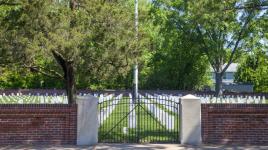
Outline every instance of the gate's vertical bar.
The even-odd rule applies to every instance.
[[[148,118],[147,118],[147,124],[149,125],[149,133],[152,133],[152,124],[151,123],[153,123],[154,126],[153,119],[152,122],[150,121],[151,118],[150,118],[150,115],[149,114],[147,114],[147,116]],[[150,135],[148,140],[151,142],[152,141],[152,137]],[[147,103],[146,109],[147,108],[151,106]],[[147,109],[148,113],[150,113],[151,114],[151,112],[149,112],[149,110]],[[148,96],[150,100],[150,98],[152,98],[151,96]],[[149,121],[150,123],[148,123]],[[150,125],[149,124],[150,124]]]
[[[100,124],[101,120],[101,114],[102,116],[101,112],[101,108],[102,108],[100,104],[101,104],[98,100],[98,106],[97,104],[98,108],[98,114],[99,112],[98,122],[99,126],[98,127],[98,131],[99,133],[98,134],[99,134],[98,138],[98,141],[100,141],[101,134],[100,136],[99,132],[100,134],[101,132],[101,128]]]
[[[133,99],[133,97],[131,94],[130,101],[132,102],[130,102],[132,105],[132,111],[137,111],[135,109],[135,103]],[[133,142],[134,137],[136,128],[136,125],[135,127],[135,128],[132,128],[131,133],[132,133],[131,136],[131,142]],[[136,124],[136,112],[135,113],[135,124]],[[132,121],[132,126],[134,126],[134,121]]]
[[[144,118],[140,120],[140,125],[141,123],[140,129],[142,129],[144,131],[145,124],[144,123]],[[144,132],[141,132],[140,130],[141,135],[140,133],[140,137],[144,137]],[[142,141],[140,142],[144,142],[142,140],[144,139],[140,139]],[[144,114],[139,114],[142,115]]]
[[[139,143],[140,139],[140,104],[141,106],[140,102],[140,98],[141,98],[138,94],[138,99],[137,97],[138,103],[138,112],[137,116],[138,114],[137,118],[138,116],[137,121],[137,131],[138,129],[137,138],[137,143]]]
[[[123,126],[123,130],[122,128],[120,130],[119,128],[119,132],[121,130],[121,133],[123,133],[122,136],[119,137],[119,142],[124,142],[125,143],[124,139],[125,141],[125,137],[127,130],[128,129],[124,129],[125,125],[123,120],[122,125],[123,123],[122,127]],[[121,111],[118,116],[119,117],[117,117],[119,121],[120,119],[119,115],[120,116],[125,116],[124,112],[125,108],[124,106],[125,104],[123,96],[121,99],[122,104],[121,102],[120,106],[121,104],[120,110],[121,108]]]
[[[124,134],[122,130],[122,128],[120,128],[120,124],[122,124],[122,126],[124,127],[124,123],[122,122],[120,124],[118,124],[119,128],[116,128],[117,130],[119,130],[119,133],[121,133],[121,135],[120,134],[117,136],[117,142],[124,142],[121,140],[122,139],[122,137],[124,137]],[[119,116],[121,116],[122,113],[122,106],[124,107],[124,102],[122,103],[122,101],[121,101],[121,104],[119,104],[119,102],[117,104],[119,104],[118,107],[120,108],[118,109],[119,113],[117,113],[118,115],[115,115],[116,117],[115,119],[116,119],[116,122],[117,122],[117,119],[119,121],[120,120],[120,117]],[[118,96],[117,100],[119,101],[120,100],[120,97]],[[122,134],[123,133],[123,136],[121,136]],[[119,94],[120,95],[120,94]]]
[[[127,139],[128,137],[128,142],[130,142],[130,134],[131,136],[130,131],[131,128],[129,127],[133,127],[132,122],[129,120],[132,119],[133,117],[128,116],[130,119],[128,119],[128,135]],[[125,111],[131,111],[132,106],[131,108],[130,104],[131,105],[129,94],[130,93],[127,93],[126,98],[126,102],[129,108]],[[131,122],[131,126],[130,124]]]
[[[171,136],[169,135],[170,129],[170,120],[169,122],[170,117],[169,119],[170,115],[166,116],[168,115],[162,113],[162,115],[166,115],[164,116],[165,122],[166,124],[167,122],[167,131],[165,137],[164,135],[165,138],[163,140],[165,139],[166,140],[165,143],[168,139],[168,136]],[[165,106],[161,106],[166,109],[165,107],[169,104],[167,104],[167,99],[165,95],[164,98],[163,98]]]
[[[146,121],[147,126],[147,130],[146,134],[150,136],[147,136],[147,141],[151,142],[151,136],[150,135],[152,130],[151,129],[151,123],[153,122],[150,122],[150,114],[148,113],[150,113],[148,109],[149,105],[148,104],[148,102],[145,107],[146,108],[146,112],[144,109],[145,113],[145,115],[147,119],[147,123]],[[147,97],[150,99],[150,96]]]
[[[137,122],[136,122],[135,135],[134,135],[135,136],[135,141],[137,143],[138,140],[137,139],[138,139],[137,134],[138,133],[137,130],[138,130],[137,128],[138,128],[138,109],[137,108],[140,107],[138,106],[138,102],[136,100],[135,96],[133,95],[133,99],[136,107],[136,110],[135,111],[136,111],[137,120],[136,120]],[[136,110],[137,110],[137,111]]]
[[[179,115],[180,111],[180,99],[177,104],[176,102],[177,106],[176,105],[177,109],[177,139],[176,137],[177,141],[175,142],[179,142],[180,140],[180,131],[181,133],[179,125],[180,123],[180,113]]]
[[[111,120],[109,120],[109,126],[111,129],[112,125],[112,124],[115,119],[115,115],[110,116],[111,118]],[[114,100],[116,100],[116,96],[118,95],[115,95],[115,98],[114,98],[112,102],[111,100],[110,106],[111,106],[110,108],[109,106],[109,111],[110,113],[111,109],[112,106],[113,108],[113,104]],[[114,138],[112,138],[113,143],[115,143],[116,139],[115,141],[116,137],[116,134]],[[111,134],[110,132],[109,134]],[[109,130],[110,130],[110,129],[109,128]],[[110,136],[111,138],[111,135]]]
[[[121,135],[120,137],[121,134],[122,136],[122,129],[120,125],[122,123],[118,124],[118,126],[119,127],[115,128],[116,132],[117,132],[121,133],[117,135],[117,136],[116,142],[120,142],[118,141],[123,142],[121,141],[120,140]],[[115,120],[113,121],[117,122],[119,119],[118,118],[118,114],[119,114],[119,117],[121,115],[122,111],[121,103],[120,105],[118,105],[119,103],[117,103],[118,107],[120,107],[116,109],[118,109],[119,113],[116,113],[115,113],[114,117],[115,115]],[[116,100],[119,101],[119,94]]]
[[[143,113],[144,117],[144,126],[145,126],[143,130],[144,134],[146,135],[149,133],[147,132],[149,127],[148,124],[148,120],[147,113],[144,109],[143,111],[144,115]],[[147,138],[144,139],[147,141],[149,141],[148,136],[143,136]],[[147,106],[145,105],[142,106],[145,108],[147,108]],[[148,99],[148,96],[145,97]]]
[[[132,99],[132,95],[130,98],[129,96],[129,102],[131,106],[132,104],[131,109],[133,111],[133,115],[135,110],[135,105],[133,105],[134,103]],[[133,142],[133,128],[131,130],[131,135],[130,133],[131,137],[129,135],[129,141]],[[131,120],[132,127],[134,127],[134,122],[133,117],[131,117],[132,121]],[[135,118],[136,120],[136,117]]]
[[[100,137],[99,135],[99,141],[103,140],[102,139],[103,127],[101,123],[102,115],[102,110],[101,112],[102,106],[102,104],[99,97],[97,96],[95,96],[99,99],[98,103],[99,113],[100,118],[99,119],[99,133]]]
[[[161,124],[160,120],[162,119],[160,115],[159,116],[159,112],[157,108],[158,107],[155,107],[156,109],[155,108],[156,113],[159,118],[158,117],[159,121],[158,119],[159,123],[159,126]],[[157,134],[158,141],[157,142],[161,141],[161,139],[159,135],[161,132],[161,127],[157,126],[158,128],[158,136]],[[155,102],[153,102],[155,106],[156,106],[157,103]]]
[[[122,126],[125,126],[121,123],[119,123],[117,127],[115,129],[116,132],[119,133],[117,136],[116,142],[119,143],[117,142],[122,142],[121,140],[122,134],[123,136],[123,131]],[[115,120],[113,121],[118,122],[120,120],[118,116],[121,116],[122,112],[122,106],[120,106],[124,104],[120,103],[119,105],[119,102],[116,104],[118,106],[117,111],[119,112],[115,112]],[[116,100],[119,101],[120,98],[119,97],[119,93],[118,96]]]
[[[154,132],[158,132],[157,129],[158,122],[157,122],[156,118],[153,118],[154,123],[153,130]],[[157,135],[156,137],[153,137],[153,140],[154,142],[158,140],[158,139]],[[153,114],[155,114],[155,110],[156,111],[154,107],[153,112]],[[154,100],[156,97],[151,98]],[[152,104],[154,104],[153,102]]]

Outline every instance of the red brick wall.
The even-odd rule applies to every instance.
[[[268,145],[268,104],[202,104],[202,137],[203,143],[218,144],[249,144]]]
[[[76,133],[77,105],[51,104],[38,104],[30,105],[32,104],[18,105],[12,105],[14,104],[9,105],[3,104],[5,105],[0,105],[0,144],[76,144]]]

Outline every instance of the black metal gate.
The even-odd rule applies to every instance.
[[[99,135],[98,135],[100,143],[164,143],[179,143],[179,102],[178,98],[174,97],[157,95],[143,94],[139,94],[138,98],[134,99],[132,98],[131,94],[124,94],[118,94],[104,96],[99,98],[99,102],[98,106],[99,112],[98,116],[99,122]]]

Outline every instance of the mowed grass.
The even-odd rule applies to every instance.
[[[117,104],[115,109],[99,128],[99,142],[123,143],[139,143],[137,142],[146,143],[162,143],[169,142],[167,143],[177,142],[179,139],[179,133],[178,124],[179,122],[177,113],[175,117],[175,121],[174,130],[167,130],[165,126],[161,125],[161,124],[153,115],[150,111],[148,111],[144,103],[139,104],[141,105],[136,104],[134,110],[136,114],[136,128],[129,128],[129,116],[130,112],[129,107],[130,102],[128,97],[123,97],[123,99]],[[104,105],[108,108],[106,104]],[[139,120],[138,122],[138,118],[140,118]]]
[[[178,115],[174,116],[174,129],[169,129],[169,130],[163,125],[160,122],[147,108],[145,103],[141,103],[140,110],[139,109],[140,114],[140,141],[138,142],[147,143],[167,143],[178,142],[179,136],[179,128],[178,124],[179,122],[178,118],[179,119]],[[167,112],[171,117],[172,115]],[[138,109],[136,109],[136,114],[138,110]],[[167,118],[165,119],[169,119],[171,118]]]

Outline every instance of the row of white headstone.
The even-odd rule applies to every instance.
[[[103,103],[101,102],[112,100],[112,99],[114,96],[114,94],[110,94],[106,96],[105,96],[102,94],[100,94],[99,99],[99,103]]]
[[[178,113],[179,110],[177,109],[179,108],[178,103],[175,103],[179,101],[179,99],[173,96],[169,96],[155,95],[154,96],[147,93],[144,95],[150,100],[155,103],[157,103],[164,107],[168,110],[175,113]]]
[[[117,105],[120,101],[121,100],[123,95],[121,94],[116,97],[115,98],[110,105],[100,110],[100,113],[98,115],[98,120],[99,126],[104,123],[104,122],[115,109]]]
[[[234,103],[241,104],[264,104],[266,103],[266,99],[265,96],[245,96],[247,97],[238,96],[234,97],[236,96],[221,97],[207,96],[203,96],[199,95],[201,96],[196,95],[201,98],[201,103],[220,103],[229,104],[227,103],[233,104],[231,103],[236,104]]]
[[[141,101],[146,107],[154,116],[160,123],[166,127],[166,129],[170,130],[174,129],[175,123],[174,125],[175,121],[175,120],[174,116],[171,115],[160,108],[155,104],[154,104],[149,100],[143,96],[141,95],[139,96]]]
[[[21,95],[10,95],[6,96],[4,95],[0,95],[0,101],[3,103],[8,103],[12,102],[20,104],[28,103],[29,104],[67,104],[68,102],[67,97],[65,96],[47,96],[41,95],[37,96]],[[51,98],[48,98],[49,97]]]
[[[222,103],[226,104],[230,103],[237,104],[263,104],[267,103],[265,96],[244,96],[238,95],[236,96],[232,95],[221,97],[217,97],[210,95],[194,95],[201,99],[201,103]],[[179,102],[180,97],[182,97],[182,95],[177,96],[167,95],[162,95],[154,94],[153,96],[149,94],[144,94],[149,98],[157,98],[159,103],[162,104],[164,104],[166,100],[169,100],[175,102]]]
[[[59,103],[68,104],[68,100],[66,96],[62,97],[64,96],[53,96],[51,100],[51,103],[54,104],[55,103]],[[42,98],[44,98],[42,102],[43,103],[45,103],[45,97]]]
[[[24,102],[31,103],[31,99],[33,99],[37,98],[39,103],[43,104],[44,103],[58,104],[59,103],[63,104],[67,104],[68,102],[66,95],[64,93],[61,95],[55,93],[52,96],[47,93],[43,94],[37,93],[33,95],[30,92],[26,95],[22,95],[22,93],[12,93],[7,95],[3,92],[0,96],[0,100],[4,101],[2,103],[6,102],[2,99],[4,97],[9,100],[12,101],[16,102],[20,104],[23,104]],[[234,96],[232,95],[218,98],[211,95],[197,95],[195,96],[200,97],[202,103],[233,103],[258,104],[262,104],[267,103],[265,96]],[[155,94],[153,95],[147,94],[144,95],[150,99],[156,99],[157,102],[166,106],[164,107],[168,106],[163,104],[168,100],[169,101],[179,102],[179,98],[183,95],[179,95],[175,96],[165,94],[161,95]],[[112,94],[107,95],[109,96],[104,96],[104,94],[100,94],[99,97],[99,102],[101,102],[112,99],[114,95]],[[80,93],[79,95],[82,96],[87,94]],[[170,107],[169,108],[167,107],[167,109],[172,111]],[[94,96],[98,96],[98,94],[94,94]],[[51,97],[52,98],[47,98],[47,97]]]
[[[15,93],[17,94],[12,93],[8,95],[7,96],[4,92],[1,96],[0,94],[0,100],[3,103],[7,102],[3,100],[3,96],[4,97],[10,101],[11,101],[15,102],[19,104],[28,103],[32,103],[49,104],[66,104],[68,103],[67,96],[64,94],[60,95],[56,94],[56,93],[51,96],[47,93],[43,95],[44,94],[37,93],[33,95],[30,93],[29,93],[26,95],[22,95],[22,93]],[[111,100],[113,98],[114,94],[109,94],[108,96],[104,96],[104,94],[100,94],[99,101],[100,102]],[[88,94],[79,93],[79,96],[85,96]],[[98,96],[96,93],[94,96]],[[37,98],[37,102],[36,100]],[[49,97],[51,98],[48,98]]]
[[[4,93],[0,94],[0,95],[5,96],[49,96],[49,94],[48,93],[42,94],[38,93],[34,94],[30,93],[26,94],[18,93],[13,93],[9,94]],[[53,96],[60,96],[58,95],[66,96],[66,94],[65,93],[61,94],[58,94],[54,93]]]
[[[177,102],[178,103],[179,102],[179,98],[183,96],[182,95],[180,96],[167,95],[163,95],[155,94],[153,96],[151,95],[153,98],[157,97],[157,99],[168,100],[173,102]],[[145,95],[149,95],[151,94],[147,94]]]

